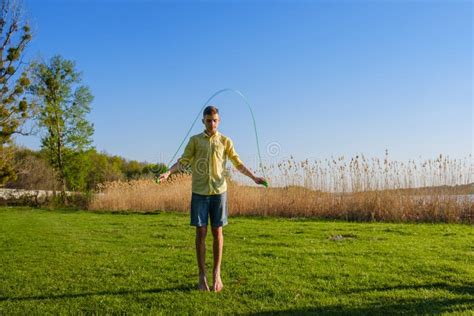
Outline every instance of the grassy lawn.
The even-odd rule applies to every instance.
[[[219,293],[197,291],[197,269],[194,246],[194,228],[190,227],[188,214],[163,212],[153,215],[92,213],[84,211],[53,211],[23,208],[4,208],[0,209],[0,314],[91,312],[167,313],[224,313],[269,314],[305,313],[314,314],[474,314],[474,231],[471,225],[430,224],[353,223],[296,219],[244,217],[231,217],[224,231],[225,238],[222,271],[224,290]],[[212,272],[212,234],[208,233],[207,271]]]

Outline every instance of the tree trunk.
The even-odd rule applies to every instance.
[[[62,140],[61,129],[59,124],[59,120],[56,120],[58,137],[57,136],[57,141],[58,165],[60,178],[61,188],[61,201],[65,206],[67,202],[66,199],[66,179],[64,169],[62,150],[63,146]]]

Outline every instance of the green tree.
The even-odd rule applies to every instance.
[[[64,168],[67,189],[68,188],[73,191],[85,191],[88,189],[87,184],[87,179],[92,169],[92,162],[90,159],[89,151],[76,151],[66,148],[65,151],[67,159]]]
[[[115,162],[115,157],[110,157],[103,153],[99,153],[94,150],[89,152],[89,158],[91,162],[91,169],[88,176],[87,183],[87,187],[89,190],[93,190],[97,188],[97,185],[103,183],[107,181],[113,181],[122,180],[124,177],[119,167]]]
[[[139,179],[142,173],[143,168],[144,164],[134,160],[130,160],[132,161],[127,161],[123,164],[122,171],[125,175],[128,180],[137,179]]]
[[[21,8],[18,1],[1,0],[0,7],[0,185],[3,185],[7,180],[16,178],[13,166],[12,137],[15,134],[29,134],[22,129],[26,120],[29,118],[32,105],[25,97],[25,90],[29,87],[30,81],[23,67],[22,56],[23,58],[25,48],[32,38],[28,24],[23,20]]]
[[[166,171],[168,169],[167,168],[166,164],[162,163],[159,163],[155,164],[149,164],[144,167],[142,171],[142,175],[149,176],[156,176]]]
[[[62,195],[64,200],[68,182],[75,188],[80,187],[83,183],[77,179],[71,179],[75,171],[79,170],[81,161],[86,161],[81,153],[90,148],[94,129],[92,124],[86,120],[86,116],[90,111],[90,107],[93,97],[89,89],[81,84],[81,75],[75,68],[75,63],[60,56],[55,56],[47,63],[34,63],[32,67],[32,84],[30,90],[38,99],[38,114],[37,119],[39,127],[45,132],[42,138],[42,147],[47,151],[51,164],[58,174]]]

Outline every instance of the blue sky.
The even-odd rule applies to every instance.
[[[255,113],[263,159],[283,159],[291,155],[298,159],[314,159],[344,155],[348,157],[361,153],[371,157],[382,157],[387,148],[392,159],[433,158],[440,154],[463,158],[472,153],[473,125],[472,101],[473,79],[472,47],[473,33],[472,23],[473,5],[471,1],[172,1],[45,1],[29,0],[24,3],[35,34],[28,51],[29,59],[40,58],[47,60],[56,54],[74,60],[95,97],[89,118],[95,125],[94,144],[98,150],[139,160],[168,162],[203,104],[213,93],[222,88],[237,88],[249,99]],[[226,93],[214,100],[221,112],[221,132],[231,137],[244,160],[254,160],[257,150],[249,112],[237,95]],[[39,148],[39,137],[20,137],[17,142],[32,148]],[[275,158],[267,155],[267,145],[278,143],[280,151]],[[193,130],[193,134],[203,130],[199,123]]]

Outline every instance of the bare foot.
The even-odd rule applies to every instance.
[[[199,276],[199,282],[198,289],[201,291],[210,291],[207,281],[206,275],[204,274]]]
[[[214,274],[213,288],[212,286],[213,291],[218,292],[222,291],[223,287],[223,284],[221,279],[220,274],[216,274],[215,276]]]

